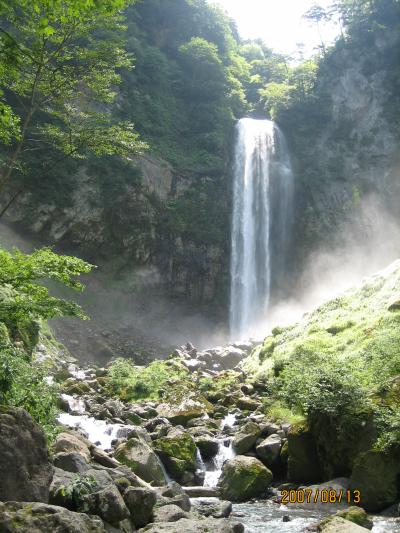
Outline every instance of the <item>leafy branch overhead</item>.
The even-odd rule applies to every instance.
[[[42,284],[45,279],[56,281],[72,289],[79,291],[83,290],[83,284],[75,278],[81,274],[88,273],[92,270],[93,266],[80,259],[74,257],[58,255],[48,248],[43,248],[28,255],[15,250],[11,253],[0,249],[0,321],[10,324],[40,319],[46,319],[63,316],[74,316],[85,319],[87,317],[76,303],[61,299],[50,295],[47,287]]]
[[[79,158],[85,158],[91,153],[97,156],[115,154],[128,157],[147,148],[146,144],[141,142],[131,123],[114,120],[109,107],[116,95],[115,88],[120,82],[119,70],[132,68],[132,57],[125,51],[123,35],[125,29],[120,11],[133,1],[103,1],[97,0],[63,2],[56,0],[40,0],[35,2],[19,1],[0,3],[0,88],[7,97],[7,104],[3,101],[0,108],[0,141],[9,145],[8,156],[3,163],[0,190],[8,182],[15,170],[24,170],[24,162],[28,153],[40,149],[44,145],[53,147],[68,155]]]

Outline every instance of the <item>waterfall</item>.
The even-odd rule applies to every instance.
[[[239,121],[237,128],[237,139],[235,153],[232,230],[231,281],[231,299],[230,320],[231,334],[233,338],[242,338],[256,333],[259,326],[265,323],[271,299],[271,289],[278,289],[283,280],[290,241],[293,192],[293,175],[285,139],[278,127],[271,121],[245,118]]]

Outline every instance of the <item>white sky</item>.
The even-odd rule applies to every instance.
[[[314,47],[318,46],[321,42],[317,28],[312,26],[308,21],[302,19],[302,15],[315,3],[327,8],[333,0],[274,0],[210,0],[225,9],[230,17],[236,20],[240,35],[245,39],[261,38],[271,48],[278,52],[282,52],[286,54],[294,54],[297,49],[297,43],[304,43],[306,55],[311,55]],[[324,41],[331,42],[338,32],[337,27],[332,24],[323,26],[321,31]]]

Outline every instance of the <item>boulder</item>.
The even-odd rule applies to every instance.
[[[268,466],[272,466],[279,459],[282,443],[281,438],[277,434],[273,434],[262,441],[256,448],[256,452],[258,457]]]
[[[53,467],[49,460],[45,437],[42,430],[25,410],[1,406],[0,413],[0,501],[34,501],[47,503],[49,498],[49,489],[53,474]]]
[[[353,468],[350,481],[350,489],[360,491],[361,501],[362,506],[368,511],[373,512],[381,511],[394,503],[399,498],[398,487],[398,480],[400,473],[400,461],[398,455],[372,450],[359,454],[356,459]]]
[[[329,517],[322,521],[319,525],[320,530],[324,530],[323,528],[337,517],[342,518],[366,529],[371,530],[373,527],[373,523],[368,517],[367,513],[363,508],[353,506],[338,512],[334,515]]]
[[[154,522],[175,522],[183,518],[188,518],[188,514],[184,511],[178,506],[173,504],[169,504],[161,507],[157,507],[154,511]]]
[[[264,495],[267,491],[272,481],[272,472],[256,458],[244,456],[236,456],[236,457],[224,463],[221,476],[218,485],[220,489],[222,498],[225,498],[230,501],[246,501],[252,498]]]
[[[229,519],[218,519],[208,518],[200,520],[196,519],[189,519],[185,518],[178,521],[179,522],[167,523],[169,522],[163,523],[151,524],[140,530],[140,533],[211,533],[244,533],[245,530],[243,524]]]
[[[203,460],[207,460],[211,459],[217,455],[219,448],[219,441],[216,439],[207,435],[203,435],[195,438],[195,442],[197,446],[200,451]]]
[[[121,521],[130,516],[130,513],[120,493],[115,485],[108,485],[108,486],[99,491],[93,493],[85,498],[90,513],[98,515],[106,522],[110,524],[116,525]]]
[[[183,489],[185,493],[191,498],[200,498],[219,497],[220,493],[220,489],[216,487],[198,486],[193,486],[191,487],[184,487]]]
[[[57,437],[56,441],[54,445],[54,449],[55,453],[65,452],[74,453],[80,454],[86,461],[86,462],[90,462],[91,455],[90,450],[91,444],[84,437],[78,436],[75,432],[74,434],[65,432],[61,432]]]
[[[260,407],[261,403],[254,399],[247,396],[242,396],[240,397],[239,397],[236,403],[237,407],[243,410],[250,411],[254,411]]]
[[[156,490],[157,501],[157,505],[160,506],[174,504],[181,508],[183,510],[188,512],[191,508],[191,504],[189,496],[186,493],[186,488],[181,487],[178,483],[174,482],[170,482],[167,486],[158,488]]]
[[[178,428],[172,428],[165,437],[160,438],[154,441],[153,445],[155,450],[159,455],[171,476],[178,482],[182,479],[186,471],[194,473],[196,470],[196,457],[197,451],[195,442],[192,436],[187,432]]]
[[[326,533],[365,533],[369,531],[369,530],[356,524],[349,521],[343,518],[335,516],[329,520],[324,523],[320,524],[319,531]]]
[[[142,438],[131,438],[127,441],[119,445],[114,454],[115,458],[120,462],[130,467],[132,471],[145,481],[152,482],[156,485],[163,485],[166,481],[162,466],[158,457],[146,441]]]
[[[239,431],[235,434],[233,442],[233,446],[237,454],[241,455],[249,451],[256,443],[257,439],[260,435],[260,429],[259,425],[249,420],[245,425],[241,427]]]
[[[166,419],[174,425],[179,425],[181,424],[185,426],[189,420],[202,416],[206,413],[212,413],[213,409],[212,405],[206,399],[190,398],[185,398],[178,405],[164,404],[160,404],[157,408],[158,416]]]
[[[311,483],[321,480],[321,471],[315,441],[313,436],[307,427],[300,424],[292,427],[288,434],[288,480],[303,483]]]
[[[101,518],[71,511],[64,508],[42,503],[22,503],[12,502],[0,503],[0,532],[5,533],[107,533]]]
[[[129,509],[132,521],[137,528],[143,527],[154,520],[153,510],[156,503],[156,493],[154,490],[150,489],[135,487],[128,487],[124,493],[124,500],[127,507]]]
[[[219,356],[214,357],[215,362],[220,364],[221,368],[224,370],[229,370],[235,368],[246,356],[246,352],[238,348],[231,346],[222,352]]]
[[[80,454],[72,452],[60,452],[54,456],[53,461],[54,466],[59,468],[65,471],[77,473],[83,473],[87,471],[89,467],[87,462],[85,458]]]
[[[194,511],[205,517],[221,518],[225,518],[229,517],[232,511],[232,503],[228,501],[220,501],[200,500],[195,502],[194,507]]]

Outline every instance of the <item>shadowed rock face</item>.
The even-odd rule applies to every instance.
[[[61,507],[39,503],[25,503],[10,502],[6,503],[0,503],[0,530],[5,533],[12,533],[17,530],[23,533],[53,533],[56,531],[65,531],[85,533],[105,533],[106,531],[100,518],[70,511]]]
[[[42,431],[25,410],[8,407],[1,407],[0,412],[0,501],[34,501],[47,503],[49,498],[49,488],[53,473],[53,468],[49,461],[45,437]]]

